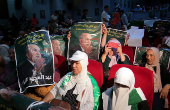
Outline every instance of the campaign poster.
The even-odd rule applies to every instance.
[[[86,53],[88,55],[89,59],[98,60],[99,58],[99,51],[101,39],[102,33],[102,27],[101,22],[80,22],[71,27],[71,36],[69,45],[69,49],[68,53],[70,58],[77,50],[78,50],[82,51]]]
[[[51,85],[54,83],[53,79],[54,65],[52,49],[51,42],[49,35],[50,34],[46,31],[40,30],[42,31],[33,32],[29,34],[18,38],[15,42],[15,51],[17,70],[18,78],[20,90],[20,93],[22,93],[29,87],[43,86],[47,85]]]
[[[54,54],[66,57],[66,52],[68,45],[67,47],[64,39],[64,37],[68,36],[66,35],[50,35],[51,42],[52,44],[53,52]]]
[[[156,30],[160,28],[160,27],[164,27],[165,28],[164,32],[167,33],[168,33],[168,32],[170,28],[170,22],[168,21],[155,21],[153,25],[153,29]]]
[[[108,31],[107,37],[107,41],[106,39],[107,43],[110,39],[115,38],[122,44],[120,45],[124,45],[127,34],[127,32],[125,31],[115,29],[107,28],[107,33]]]
[[[138,65],[142,63],[147,61],[146,58],[146,51],[150,48],[146,47],[136,47],[135,56],[134,55],[134,60],[133,64],[136,65]],[[168,70],[169,66],[169,62],[170,54],[170,49],[166,49],[160,48],[159,51],[160,55],[160,59],[159,60],[160,64],[164,65]]]

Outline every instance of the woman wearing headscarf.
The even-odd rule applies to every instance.
[[[1,74],[0,75],[0,86],[7,87],[14,90],[18,90],[19,89],[18,84],[18,79],[16,69],[15,54],[14,49],[14,45],[10,47],[9,50],[9,54],[10,60],[8,64],[6,66],[3,73]]]
[[[99,60],[99,62],[101,62],[103,66],[103,70],[105,74],[105,72],[108,73],[107,71],[109,71],[112,66],[116,64],[129,64],[129,65],[131,64],[129,59],[127,55],[126,57],[126,55],[122,53],[122,50],[120,42],[116,39],[113,39],[109,40],[105,47],[105,51]],[[117,46],[113,47],[109,46],[110,43],[114,44],[113,43]]]
[[[56,85],[47,95],[42,101],[47,102],[48,102],[55,98],[60,100],[68,102],[71,106],[72,110],[76,110],[76,107],[80,101],[80,104],[79,109],[82,110],[96,110],[98,109],[100,93],[100,90],[95,80],[90,74],[87,70],[88,61],[88,57],[86,53],[80,51],[76,51],[73,55],[69,60],[71,61],[71,66],[73,71],[65,75]],[[82,94],[83,92],[84,90],[84,94]]]
[[[159,62],[160,54],[158,49],[154,47],[152,47],[147,50],[146,55],[147,62],[145,63],[140,64],[141,67],[143,67],[147,68],[152,71],[153,71],[154,87],[154,92],[153,101],[152,110],[161,110],[165,107],[166,108],[168,108],[168,101],[167,97],[170,89],[170,76],[167,70],[164,66],[159,64]]]
[[[121,20],[120,16],[118,12],[116,12],[113,17],[112,21],[111,22],[112,27],[115,29],[121,29]]]
[[[123,67],[122,66],[116,73],[114,80],[114,86],[108,89],[104,92],[102,93],[103,105],[103,110],[150,110],[149,105],[148,107],[147,101],[145,97],[145,96],[140,88],[136,88],[134,87],[135,83],[135,78],[133,73],[129,68]]]

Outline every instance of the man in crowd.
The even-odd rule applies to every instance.
[[[11,28],[14,29],[17,27],[18,22],[18,18],[16,18],[15,13],[13,13],[11,18],[9,19],[10,25]]]
[[[83,13],[81,20],[84,21],[88,20],[87,19],[86,16],[88,12],[88,11],[89,10],[85,9],[84,8]]]
[[[36,14],[34,13],[32,18],[30,20],[32,28],[33,27],[37,27],[37,26],[39,22],[37,18],[36,19]]]
[[[40,49],[37,45],[33,44],[28,44],[26,48],[26,54],[27,60],[18,67],[18,74],[20,82],[20,86],[21,84],[23,88],[29,86],[34,85],[49,84],[50,80],[51,81],[50,79],[48,83],[47,80],[44,80],[45,76],[43,75],[47,74],[47,70],[49,74],[50,73],[53,73],[53,66],[49,66],[51,62],[50,61],[47,65],[47,63],[45,63],[45,59],[41,57]]]
[[[128,21],[127,17],[122,9],[121,11],[120,9],[121,20],[121,24],[122,26],[125,25],[128,27]]]
[[[66,27],[68,25],[66,24],[65,23],[65,17],[64,17],[66,13],[66,12],[67,11],[63,10],[61,15],[59,16],[58,21],[58,25],[62,25],[62,27]]]
[[[107,4],[104,8],[104,10],[101,15],[101,20],[103,23],[103,25],[104,23],[107,28],[109,25],[109,21],[110,23],[109,19],[110,17],[107,12],[109,11],[109,6]]]
[[[140,5],[137,5],[137,8],[135,8],[135,11],[142,11],[142,7],[141,9]]]
[[[54,25],[57,26],[58,15],[58,11],[55,11],[53,15],[51,16],[51,20]]]

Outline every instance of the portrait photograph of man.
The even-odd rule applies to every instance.
[[[42,41],[33,42],[26,42],[28,43],[23,46],[19,45],[16,44],[20,41],[23,41],[22,38],[19,38],[15,44],[16,55],[17,63],[17,69],[19,80],[20,92],[21,92],[25,91],[28,87],[32,87],[45,85],[49,85],[53,84],[53,69],[54,71],[53,63],[53,59],[51,47],[50,42],[46,43],[45,44],[45,39],[42,39]],[[23,39],[26,38],[27,38],[27,36],[23,36]],[[25,40],[25,41],[29,41],[27,40],[29,39]],[[20,46],[20,50],[19,48]]]
[[[88,23],[87,22],[86,27],[86,31],[81,31],[84,30],[85,30],[84,28],[80,29],[80,31],[74,31],[74,30],[79,28],[76,28],[76,26],[71,28],[71,35],[69,47],[69,56],[70,56],[78,50],[82,51],[86,53],[88,55],[89,59],[97,60],[99,53],[99,48],[101,35],[100,34],[101,30],[101,26],[100,24],[92,23],[93,24]],[[94,30],[89,29],[92,28],[93,26]],[[80,25],[84,25],[83,23]],[[96,29],[94,28],[95,26],[96,28]]]
[[[52,44],[53,54],[62,56],[66,57],[66,48],[69,47],[64,44],[66,44],[64,39],[62,39],[66,36],[62,35],[50,35],[51,42]]]

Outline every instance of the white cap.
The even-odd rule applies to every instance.
[[[84,60],[87,64],[88,66],[88,57],[86,53],[78,50],[71,56],[73,57],[69,58],[69,60],[74,61],[79,61]]]

